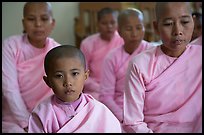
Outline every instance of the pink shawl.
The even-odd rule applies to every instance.
[[[158,47],[140,55],[135,57],[131,63],[129,67],[129,71],[130,75],[127,79],[125,95],[124,112],[124,125],[127,126],[127,132],[172,132],[176,133],[177,132],[185,133],[190,132],[202,132],[202,60],[202,47],[194,45],[189,45],[183,54],[178,58],[173,60],[168,63],[164,54],[156,52],[161,52],[160,47]],[[163,69],[160,67],[166,67]]]
[[[116,132],[117,133],[121,133],[121,130],[120,123],[117,119],[106,106],[94,99],[91,95],[81,93],[82,99],[79,105],[76,109],[76,111],[75,115],[62,126],[59,125],[61,119],[67,116],[59,115],[58,116],[60,110],[55,109],[56,106],[53,104],[51,102],[52,97],[48,99],[43,102],[37,107],[34,110],[29,120],[29,132],[33,132],[58,133],[112,133]]]
[[[54,47],[58,46],[59,44],[51,38],[47,38],[46,44],[45,48],[41,49],[35,48],[30,44],[27,38],[27,35],[21,35],[17,36],[13,36],[9,38],[3,42],[3,47],[2,56],[3,60],[2,65],[2,78],[3,103],[2,130],[5,132],[22,132],[22,129],[18,129],[19,127],[23,128],[27,126],[28,122],[28,117],[31,111],[35,106],[37,104],[45,97],[51,95],[52,93],[51,89],[47,86],[43,80],[43,75],[45,75],[44,70],[44,57],[49,50]],[[10,126],[11,123],[16,124],[16,129],[14,125]]]

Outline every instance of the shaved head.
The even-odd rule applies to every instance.
[[[189,12],[190,15],[192,13],[191,9],[190,4],[189,2],[156,2],[155,9],[156,16],[157,22],[159,20],[161,16],[168,7],[171,6],[173,7],[173,5],[182,5],[186,7],[186,8]]]
[[[74,46],[70,45],[63,45],[56,47],[50,50],[45,57],[44,63],[45,73],[48,74],[49,68],[50,65],[51,67],[53,60],[54,60],[62,58],[79,58],[79,59],[81,62],[84,68],[84,70],[86,66],[84,54],[81,51],[81,50]]]
[[[48,12],[51,16],[53,16],[51,3],[47,2],[28,2],[24,5],[23,14],[24,18],[26,15],[26,14],[32,6],[46,6],[46,8]]]
[[[118,24],[120,28],[123,24],[125,24],[129,16],[134,16],[138,17],[142,22],[143,20],[143,13],[137,9],[133,8],[128,8],[122,11],[121,12],[118,17]]]

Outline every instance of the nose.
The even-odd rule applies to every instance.
[[[113,26],[111,23],[108,23],[107,26],[110,30]]]
[[[136,36],[137,34],[137,30],[133,28],[132,31],[132,36]]]
[[[64,87],[69,87],[73,85],[69,82],[66,82],[66,80],[63,84]]]
[[[68,87],[72,86],[72,85],[69,79],[67,78],[65,78],[63,84],[64,87]]]
[[[184,34],[182,32],[182,27],[179,23],[175,23],[173,30],[173,35],[176,36]]]
[[[41,26],[42,23],[40,19],[36,19],[35,24],[37,26]]]

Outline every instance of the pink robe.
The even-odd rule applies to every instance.
[[[122,45],[123,44],[123,40],[119,35],[117,31],[116,31],[114,35],[114,36],[110,42],[105,41],[100,38],[100,34],[98,33],[90,36],[83,40],[81,44],[81,50],[84,54],[86,59],[87,67],[90,71],[90,75],[86,82],[85,83],[84,90],[83,92],[91,94],[94,98],[98,99],[99,93],[99,87],[101,72],[102,63],[107,53],[114,48]]]
[[[121,128],[120,123],[117,119],[112,113],[105,105],[98,101],[94,99],[91,95],[82,93],[79,99],[71,103],[64,103],[58,99],[54,96],[52,96],[49,98],[45,100],[38,106],[33,110],[32,114],[29,119],[29,128],[28,132],[31,133],[121,133]]]
[[[24,132],[23,128],[28,126],[28,118],[30,113],[35,106],[41,100],[45,97],[51,95],[52,93],[51,89],[47,86],[43,80],[43,75],[45,75],[44,70],[44,57],[47,52],[52,48],[60,44],[51,39],[52,38],[47,38],[46,44],[45,48],[39,49],[32,46],[29,42],[26,35],[21,35],[17,36],[13,36],[7,39],[3,42],[2,55],[2,91],[3,96],[2,103],[3,107],[2,108],[2,132]]]
[[[192,41],[191,42],[190,44],[201,45],[202,47],[202,35]]]
[[[124,85],[126,72],[129,61],[132,57],[143,51],[152,47],[153,47],[150,43],[143,40],[142,40],[139,46],[131,55],[124,50],[124,45],[117,48],[113,50],[109,53],[104,61],[101,78],[100,87],[100,92],[99,101],[100,101],[109,107],[109,108],[122,123],[123,105],[123,99]]]
[[[126,82],[126,87],[124,99],[124,123],[126,132],[157,132],[166,133],[171,132],[175,133],[202,132],[202,47],[197,45],[188,45],[184,53],[178,58],[169,57],[162,52],[159,45],[157,48],[151,49],[141,53],[135,57],[130,62],[128,69],[128,74]]]

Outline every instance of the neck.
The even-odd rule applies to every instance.
[[[46,43],[46,38],[45,40],[41,40],[37,41],[31,40],[28,36],[28,39],[31,45],[32,45],[37,48],[44,48]]]
[[[178,57],[185,51],[186,47],[175,51],[176,50],[171,50],[163,45],[161,45],[161,49],[163,53],[171,57]]]
[[[129,54],[131,55],[139,46],[140,45],[133,45],[129,44],[131,45],[125,44],[124,46],[124,50]]]

